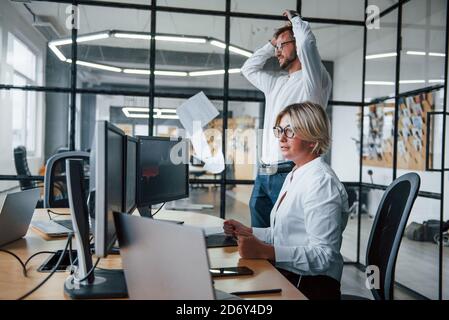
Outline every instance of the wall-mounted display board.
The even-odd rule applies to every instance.
[[[398,159],[397,168],[401,169],[418,170],[424,171],[426,163],[426,142],[427,134],[432,134],[432,132],[427,132],[426,124],[427,118],[427,112],[434,111],[434,91],[413,96],[400,98],[399,103],[398,133],[397,154]],[[394,103],[389,103],[383,102],[371,105],[365,110],[364,123],[364,136],[363,165],[392,168],[393,164]],[[360,129],[360,112],[358,116],[359,127]],[[433,159],[429,159],[431,164]]]

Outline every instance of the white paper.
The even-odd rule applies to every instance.
[[[215,156],[213,156],[202,128],[206,125],[220,113],[208,99],[202,91],[189,99],[176,109],[181,123],[186,130],[188,138],[191,140],[192,145],[197,157],[205,163],[204,169],[216,175],[225,169],[223,152],[220,149]]]
[[[184,128],[185,128],[189,135],[193,135],[197,130],[202,128],[207,125],[210,121],[219,115],[218,111],[202,91],[187,100],[182,105],[177,108],[176,112]],[[194,126],[194,122],[197,122],[198,125]]]

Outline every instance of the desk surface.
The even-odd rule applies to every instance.
[[[230,278],[214,279],[215,288],[227,292],[278,288],[282,288],[282,292],[278,294],[272,294],[245,296],[245,299],[307,299],[267,261],[260,259],[241,259],[236,247],[208,249],[211,267],[246,266],[254,270],[254,275]],[[14,299],[29,291],[46,277],[49,273],[40,273],[35,270],[46,260],[49,254],[43,254],[35,257],[28,265],[28,278],[23,277],[20,264],[10,255],[0,252],[0,299]],[[3,248],[16,253],[24,261],[34,253],[45,250],[52,251],[63,249],[67,239],[60,239],[46,240],[42,235],[30,228],[25,238],[16,241]],[[167,210],[158,213],[159,218],[183,220],[185,224],[210,227],[222,225],[222,220],[216,217],[199,213],[172,211]],[[63,293],[63,283],[67,276],[67,272],[57,273],[39,289],[27,298],[30,299],[69,299]],[[121,260],[119,255],[111,255],[99,262],[99,267],[106,268],[121,268]],[[47,216],[44,209],[36,209],[33,219],[46,219]]]

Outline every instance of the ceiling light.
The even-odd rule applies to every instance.
[[[425,83],[425,80],[400,80],[399,83],[402,84],[420,84]]]
[[[136,107],[123,107],[122,110],[126,117],[131,118],[149,118],[149,110],[148,108]],[[176,109],[160,108],[155,108],[153,109],[154,115],[153,113],[153,118],[158,119],[179,119],[179,118],[176,114]],[[168,113],[169,114],[164,114],[164,113]]]
[[[407,51],[406,54],[409,55],[416,55],[425,56],[426,54],[426,52],[418,51]]]
[[[444,53],[430,52],[428,54],[429,56],[444,57],[445,57],[445,54]]]
[[[179,42],[198,43],[205,43],[207,42],[205,38],[188,37],[172,36],[168,36],[156,35],[155,39],[159,41],[170,41]]]
[[[229,74],[240,73],[241,69],[239,68],[235,68],[233,69],[229,69]]]
[[[52,41],[49,42],[49,45],[59,46],[62,45],[67,45],[72,43],[71,37],[70,39],[64,39]]]
[[[226,47],[225,43],[215,40],[211,40],[210,43],[210,44],[220,48],[224,48],[222,49],[226,48]]]
[[[173,71],[155,70],[155,75],[175,76],[179,76],[183,77],[188,76],[188,74],[187,72]]]
[[[384,81],[365,81],[365,85],[385,85],[394,86],[395,84],[394,82]]]
[[[395,52],[391,52],[387,53],[384,53],[368,55],[364,58],[367,60],[383,58],[392,57],[394,57],[398,54]]]
[[[430,83],[444,83],[444,79],[431,79],[427,81]]]
[[[93,34],[89,35],[85,35],[77,37],[76,42],[77,40],[77,43],[90,41],[102,39],[109,38],[110,35],[109,32],[105,32],[103,33]]]
[[[77,59],[76,64],[85,66],[98,69],[110,71],[115,72],[122,72],[122,69],[120,68],[94,63],[84,61],[80,60],[78,60]],[[71,63],[72,63],[72,59],[67,59],[66,62]]]
[[[132,74],[151,75],[151,71],[150,70],[140,69],[123,69],[123,73]]]
[[[226,72],[223,70],[206,70],[204,71],[200,71],[188,72],[189,76],[199,76],[216,75],[223,74]]]
[[[66,61],[66,57],[63,54],[54,44],[50,43],[49,42],[49,47],[58,58],[59,59],[62,61]]]
[[[248,51],[232,46],[230,46],[229,49],[230,51],[247,57],[251,57],[252,56],[252,52]]]
[[[126,33],[114,33],[114,37],[119,38],[136,39],[147,40],[151,40],[151,35],[140,34]]]

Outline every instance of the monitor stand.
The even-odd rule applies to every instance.
[[[84,196],[82,184],[84,179],[83,164],[81,160],[66,160],[67,175],[68,195],[73,226],[77,248],[78,266],[74,274],[68,277],[64,284],[64,290],[67,295],[74,299],[91,299],[114,298],[124,298],[128,297],[127,289],[124,274],[122,270],[95,270],[88,276],[89,271],[93,269],[92,257],[89,240],[89,225],[87,205]]]
[[[143,217],[147,217],[153,219],[153,215],[149,206],[144,206],[142,207],[138,207],[139,214]],[[175,220],[157,219],[159,221],[169,222],[179,224],[184,224],[184,221]]]

